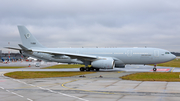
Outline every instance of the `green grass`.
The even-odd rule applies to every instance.
[[[22,68],[26,68],[23,66],[0,66],[0,69],[15,69]]]
[[[175,82],[180,82],[180,77],[179,79],[180,72],[147,72],[143,73],[138,73],[127,75],[119,78],[122,78],[124,80],[130,80],[145,81],[160,81]]]
[[[58,77],[67,77],[79,75],[82,75],[94,73],[96,72],[61,72],[57,71],[53,72],[45,71],[15,71],[17,72],[13,72],[5,73],[4,75],[12,78],[19,79],[28,79],[39,78],[43,78]]]
[[[172,67],[180,67],[180,59],[175,59],[169,62],[158,64],[157,65],[157,66],[161,66]]]
[[[84,67],[84,65],[75,64],[71,65],[73,64],[59,64],[61,65],[56,65],[48,67],[42,68],[45,69],[59,69],[72,68],[77,68]]]

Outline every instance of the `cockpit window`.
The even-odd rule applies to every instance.
[[[165,54],[171,54],[169,52],[165,52]]]

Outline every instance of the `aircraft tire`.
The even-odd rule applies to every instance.
[[[157,69],[158,68],[153,68],[153,71],[156,71]]]
[[[99,71],[99,68],[96,68],[96,71]]]
[[[90,71],[90,67],[86,67],[86,71]]]
[[[80,71],[84,71],[86,69],[84,67],[80,67]]]
[[[89,68],[91,69],[89,70],[94,71],[94,68],[92,67]]]

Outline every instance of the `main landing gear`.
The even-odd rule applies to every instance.
[[[154,66],[153,71],[156,71],[157,70],[156,65],[155,63]]]
[[[94,71],[99,71],[99,68],[89,67],[80,67],[80,69],[79,67],[80,71],[93,71],[96,70]]]

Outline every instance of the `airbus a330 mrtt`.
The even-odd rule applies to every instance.
[[[46,61],[64,63],[72,63],[83,64],[86,66],[84,67],[80,67],[80,71],[87,71],[94,70],[99,71],[99,69],[106,69],[121,68],[125,68],[126,63],[127,64],[140,64],[144,65],[149,64],[155,64],[167,62],[173,60],[176,56],[172,54],[168,51],[163,49],[155,48],[47,48],[40,44],[38,40],[31,34],[25,26],[18,26],[18,28],[21,38],[22,44],[17,44],[21,47],[19,48],[6,47],[6,48],[18,50],[23,54],[32,57]],[[152,70],[156,71],[156,64]],[[89,68],[88,65],[92,65]]]

